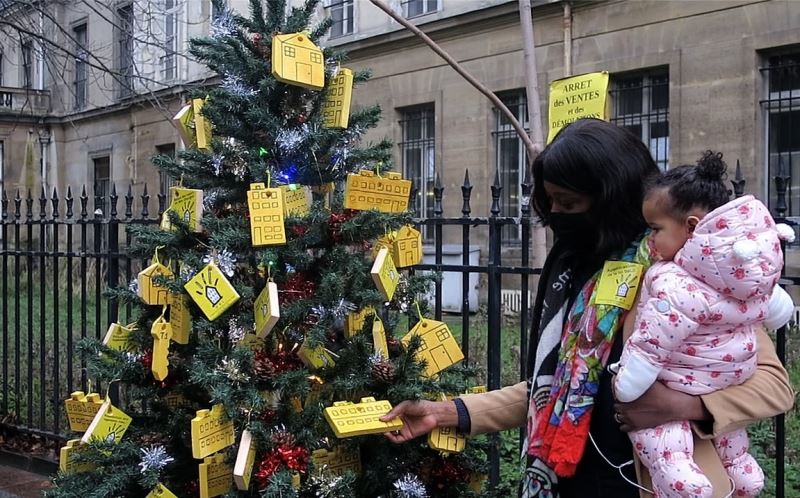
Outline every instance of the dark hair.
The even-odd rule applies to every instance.
[[[648,149],[638,137],[627,130],[599,119],[586,118],[573,122],[561,130],[554,139],[538,156],[533,162],[532,171],[534,179],[533,208],[546,226],[549,221],[551,203],[544,189],[543,182],[547,181],[578,193],[588,195],[593,199],[588,215],[598,228],[598,238],[594,253],[599,258],[605,259],[614,252],[625,248],[646,229],[647,225],[642,214],[645,180],[659,172]]]
[[[694,208],[701,208],[710,211],[729,202],[730,193],[724,182],[727,177],[726,171],[727,166],[722,158],[724,154],[707,150],[700,158],[695,165],[684,165],[671,169],[649,182],[647,188],[647,195],[657,189],[667,189],[670,204],[668,208],[675,217],[681,217]]]

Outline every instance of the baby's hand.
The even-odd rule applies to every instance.
[[[635,400],[642,396],[652,384],[656,381],[660,368],[654,365],[650,362],[641,354],[632,353],[626,356],[624,363],[613,364],[608,367],[613,373],[616,368],[617,374],[614,380],[614,390],[616,398],[620,401],[625,402],[630,402]]]

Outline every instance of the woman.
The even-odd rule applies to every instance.
[[[544,264],[534,307],[528,363],[528,381],[484,394],[468,396],[447,402],[402,401],[383,419],[402,418],[405,427],[386,437],[399,443],[421,436],[437,427],[454,426],[471,435],[525,426],[527,420],[526,468],[522,481],[522,497],[550,498],[635,497],[649,487],[649,477],[634,469],[631,444],[624,432],[655,426],[672,420],[694,420],[696,441],[695,459],[715,486],[714,496],[725,497],[731,489],[709,440],[715,435],[788,410],[794,401],[788,378],[766,333],[758,336],[758,371],[747,383],[700,397],[673,391],[658,383],[633,403],[616,403],[612,394],[611,375],[604,366],[618,361],[624,340],[630,332],[634,292],[615,306],[595,304],[605,260],[622,261],[629,277],[636,267],[645,268],[651,262],[642,237],[647,227],[641,212],[644,180],[659,172],[644,144],[628,131],[600,120],[584,119],[565,127],[534,161],[534,207],[542,222],[553,230],[556,240]],[[631,288],[639,285],[634,275]]]

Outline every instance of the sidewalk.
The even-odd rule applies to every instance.
[[[15,467],[4,465],[0,465],[0,498],[37,498],[41,496],[43,491],[49,487],[49,479],[45,476],[25,471]]]

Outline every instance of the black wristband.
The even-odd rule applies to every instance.
[[[471,419],[467,408],[462,399],[456,398],[452,401],[454,401],[456,407],[458,419],[457,426],[457,431],[462,434],[469,434],[471,430]]]

